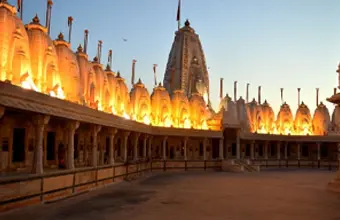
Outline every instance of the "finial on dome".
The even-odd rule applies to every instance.
[[[185,24],[185,26],[189,27],[190,25],[190,23],[188,19],[186,19]]]
[[[109,64],[107,64],[105,71],[111,71],[111,69]]]
[[[120,71],[117,71],[117,76],[115,77],[120,78],[121,78],[120,73]]]
[[[98,57],[96,55],[93,59],[93,63],[94,62],[98,63]]]
[[[81,44],[80,43],[77,49],[77,52],[81,53],[82,51],[83,53],[83,49]]]
[[[161,82],[159,82],[158,87],[162,87]]]
[[[33,19],[32,18],[32,23],[35,24],[40,24],[40,20],[38,16],[38,15],[37,13]]]
[[[138,84],[142,84],[142,82],[140,78],[139,79],[137,83]]]
[[[60,32],[57,39],[59,41],[64,41],[64,34],[63,36],[62,32]]]

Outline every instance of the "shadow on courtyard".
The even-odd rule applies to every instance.
[[[277,219],[340,220],[340,197],[336,194],[326,191],[326,185],[335,176],[334,172],[307,169],[299,170],[267,169],[261,172],[245,174],[239,173],[209,172],[197,171],[198,172],[157,173],[139,180],[131,182],[124,182],[106,187],[83,195],[49,204],[39,205],[20,210],[16,210],[0,215],[0,219],[12,220],[17,219],[61,219],[65,220],[84,219],[127,219],[131,220],[176,219],[235,219],[240,220],[247,219]]]

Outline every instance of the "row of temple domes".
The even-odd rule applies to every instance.
[[[80,44],[75,54],[71,49],[69,43],[65,41],[62,33],[59,34],[56,40],[52,40],[48,34],[46,27],[42,26],[37,15],[33,18],[31,23],[24,25],[21,20],[17,17],[15,8],[7,3],[0,3],[0,33],[0,58],[1,62],[0,71],[1,81],[9,81],[13,84],[61,98],[120,116],[133,119],[140,122],[161,126],[168,126],[203,129],[207,129],[210,114],[202,97],[198,94],[194,94],[189,98],[181,91],[176,91],[171,98],[165,87],[160,85],[154,89],[151,96],[140,79],[130,91],[120,73],[115,74],[108,65],[105,70],[96,56],[91,62]]]
[[[251,132],[278,134],[288,134],[305,135],[307,134],[322,135],[329,132],[332,128],[336,127],[336,121],[335,117],[338,113],[337,107],[334,112],[332,121],[331,121],[328,109],[322,102],[316,108],[312,118],[309,108],[302,102],[299,106],[295,114],[295,119],[290,107],[286,102],[282,104],[276,118],[273,110],[265,99],[263,104],[259,104],[253,99],[250,103],[245,103],[245,100],[241,98],[235,102],[227,95],[220,102],[219,109],[223,108],[231,114],[235,115],[229,118],[239,118],[239,123],[243,124],[244,129],[248,130]]]

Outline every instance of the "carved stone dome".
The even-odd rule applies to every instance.
[[[74,102],[81,102],[83,98],[81,91],[80,85],[81,85],[79,68],[78,61],[76,54],[70,49],[70,45],[64,40],[61,32],[58,37],[54,42],[56,50],[58,57],[59,71],[61,80],[63,83],[64,92],[67,99]]]
[[[29,38],[29,42],[31,55],[31,62],[32,74],[35,85],[39,88],[40,91],[46,93],[57,92],[58,90],[56,87],[67,89],[68,87],[67,82],[63,81],[60,75],[58,57],[55,46],[52,40],[47,33],[47,29],[39,23],[39,19],[37,15],[33,18],[31,23],[26,25],[27,33]],[[63,76],[68,75],[65,72]]]
[[[140,78],[137,83],[134,86],[130,93],[131,112],[133,119],[137,120],[137,121],[149,124],[150,122],[151,102],[149,93],[142,82]]]
[[[272,108],[268,103],[266,99],[262,105],[261,104],[262,114],[262,118],[264,129],[267,133],[271,133],[275,132],[275,117],[274,112]]]
[[[279,112],[277,117],[276,126],[277,132],[280,134],[287,134],[285,135],[292,134],[294,131],[294,125],[293,116],[290,107],[287,103],[283,103],[285,104],[282,104]]]
[[[172,101],[172,110],[173,122],[173,126],[181,128],[191,128],[190,113],[190,108],[189,104],[188,99],[183,90],[176,90],[173,92]]]
[[[0,46],[0,81],[4,81],[9,80],[12,84],[24,86],[23,82],[31,84],[32,85],[26,85],[34,88],[31,88],[37,90],[33,84],[32,77],[32,73],[30,65],[31,59],[30,57],[29,42],[26,30],[22,22],[16,15],[16,8],[4,1],[0,3]]]
[[[296,134],[303,135],[312,134],[312,120],[309,108],[302,102],[298,109],[297,110],[295,117],[295,124],[294,122],[295,128],[295,132]]]
[[[172,125],[171,110],[171,101],[170,96],[166,89],[159,83],[159,85],[153,89],[153,93],[151,95],[151,121],[152,125],[159,126],[164,126],[169,127]]]
[[[313,119],[313,134],[316,135],[323,135],[328,133],[331,123],[330,116],[329,112],[326,106],[321,102],[315,110],[314,112]]]

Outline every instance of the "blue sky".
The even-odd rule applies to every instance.
[[[320,87],[320,100],[326,103],[325,99],[333,94],[333,89],[338,83],[336,70],[340,57],[340,2],[336,0],[217,0],[182,0],[182,24],[185,18],[189,18],[192,26],[200,36],[210,73],[211,99],[213,106],[217,106],[219,101],[219,78],[224,77],[224,93],[233,94],[233,80],[239,81],[238,94],[245,97],[245,91],[246,83],[250,83],[250,98],[257,97],[257,86],[262,85],[262,100],[267,99],[277,114],[280,104],[280,87],[284,88],[284,98],[295,113],[297,106],[297,88],[301,87],[301,98],[309,107],[313,113],[315,106],[315,88]],[[83,29],[90,30],[88,51],[92,60],[96,53],[97,40],[103,40],[103,62],[107,60],[107,53],[109,49],[113,49],[113,65],[115,70],[120,70],[122,74],[130,85],[132,59],[136,59],[136,78],[141,78],[151,93],[153,82],[152,64],[158,64],[158,80],[162,80],[168,56],[177,26],[176,19],[178,0],[54,0],[52,15],[52,22],[51,35],[54,40],[61,30],[67,37],[67,16],[73,16],[74,20],[72,40],[72,49],[76,49],[79,43],[83,43]],[[28,23],[37,12],[42,22],[45,23],[46,0],[24,0],[24,22]],[[326,104],[329,108],[333,109],[332,104]],[[14,5],[16,0],[9,0]],[[129,39],[125,43],[122,38]]]

